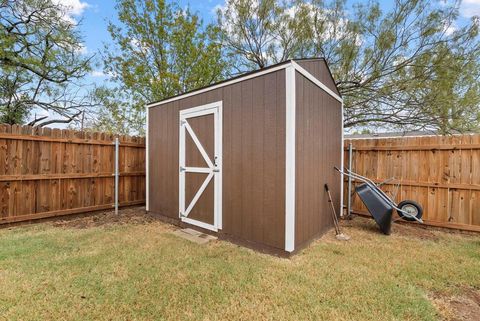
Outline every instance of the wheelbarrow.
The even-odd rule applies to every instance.
[[[336,167],[334,168],[343,175],[350,177],[355,180],[363,182],[362,184],[358,185],[355,189],[360,198],[376,222],[382,232],[387,235],[390,234],[393,210],[397,211],[399,217],[407,221],[415,221],[422,223],[423,208],[417,202],[410,200],[405,200],[397,204],[376,184],[371,180],[366,177],[362,176],[347,169],[343,171]]]

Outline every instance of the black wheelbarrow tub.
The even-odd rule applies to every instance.
[[[383,198],[370,186],[366,184],[362,184],[356,187],[356,191],[362,201],[376,222],[380,229],[384,234],[389,235],[391,231],[391,225],[393,210],[392,204],[389,203]]]

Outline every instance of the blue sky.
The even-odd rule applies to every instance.
[[[72,7],[72,15],[74,19],[81,21],[80,29],[84,40],[85,52],[88,55],[96,54],[99,58],[104,43],[110,42],[110,36],[107,30],[107,21],[116,21],[115,0],[60,0],[58,1]],[[180,7],[185,7],[189,6],[191,10],[199,14],[205,22],[209,22],[216,17],[214,13],[217,6],[223,4],[223,0],[190,1],[186,0],[176,1]],[[97,67],[88,78],[86,82],[93,82],[100,84],[104,82],[106,78],[101,71],[101,67]]]
[[[107,20],[116,21],[116,12],[115,7],[116,1],[112,0],[55,0],[71,7],[71,15],[73,19],[82,21],[80,26],[84,41],[86,54],[95,54],[99,57],[104,44],[110,42],[110,36],[107,30]],[[184,7],[189,6],[192,11],[196,12],[207,22],[212,21],[215,17],[215,8],[220,5],[224,4],[225,0],[206,0],[204,1],[186,0],[177,1],[179,6]],[[480,15],[480,0],[464,0],[461,6],[461,17],[458,22],[459,25],[464,24],[472,15]],[[104,82],[106,78],[101,71],[101,67],[99,67],[88,77],[87,82],[100,84]],[[381,6],[388,10],[391,6],[392,1],[380,0]],[[361,0],[350,1],[348,3],[353,3]]]

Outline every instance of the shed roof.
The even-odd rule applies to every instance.
[[[324,58],[302,58],[298,59],[291,59],[260,69],[241,74],[237,76],[227,79],[202,87],[169,97],[165,98],[161,100],[148,103],[147,106],[148,108],[153,107],[164,104],[168,102],[184,98],[199,93],[215,89],[220,87],[229,85],[232,83],[239,82],[247,79],[256,77],[261,75],[279,70],[285,68],[293,62],[298,61],[303,61],[316,60],[323,61],[327,67],[328,72],[331,79],[333,80],[333,77],[326,61]],[[336,85],[334,81],[336,92],[331,91],[327,88],[323,88],[331,95],[338,100],[341,100],[341,96]],[[316,78],[310,74],[310,76],[314,78],[319,82],[321,81]]]

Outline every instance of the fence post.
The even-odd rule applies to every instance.
[[[115,201],[115,214],[118,215],[118,204],[119,184],[119,139],[117,136],[115,139],[115,187],[114,203]]]
[[[351,214],[351,208],[352,188],[352,179],[349,175],[348,177],[348,185],[347,194],[348,192],[347,199],[347,216],[348,218]],[[349,144],[349,151],[348,168],[351,172],[352,168],[353,148],[351,141]]]

